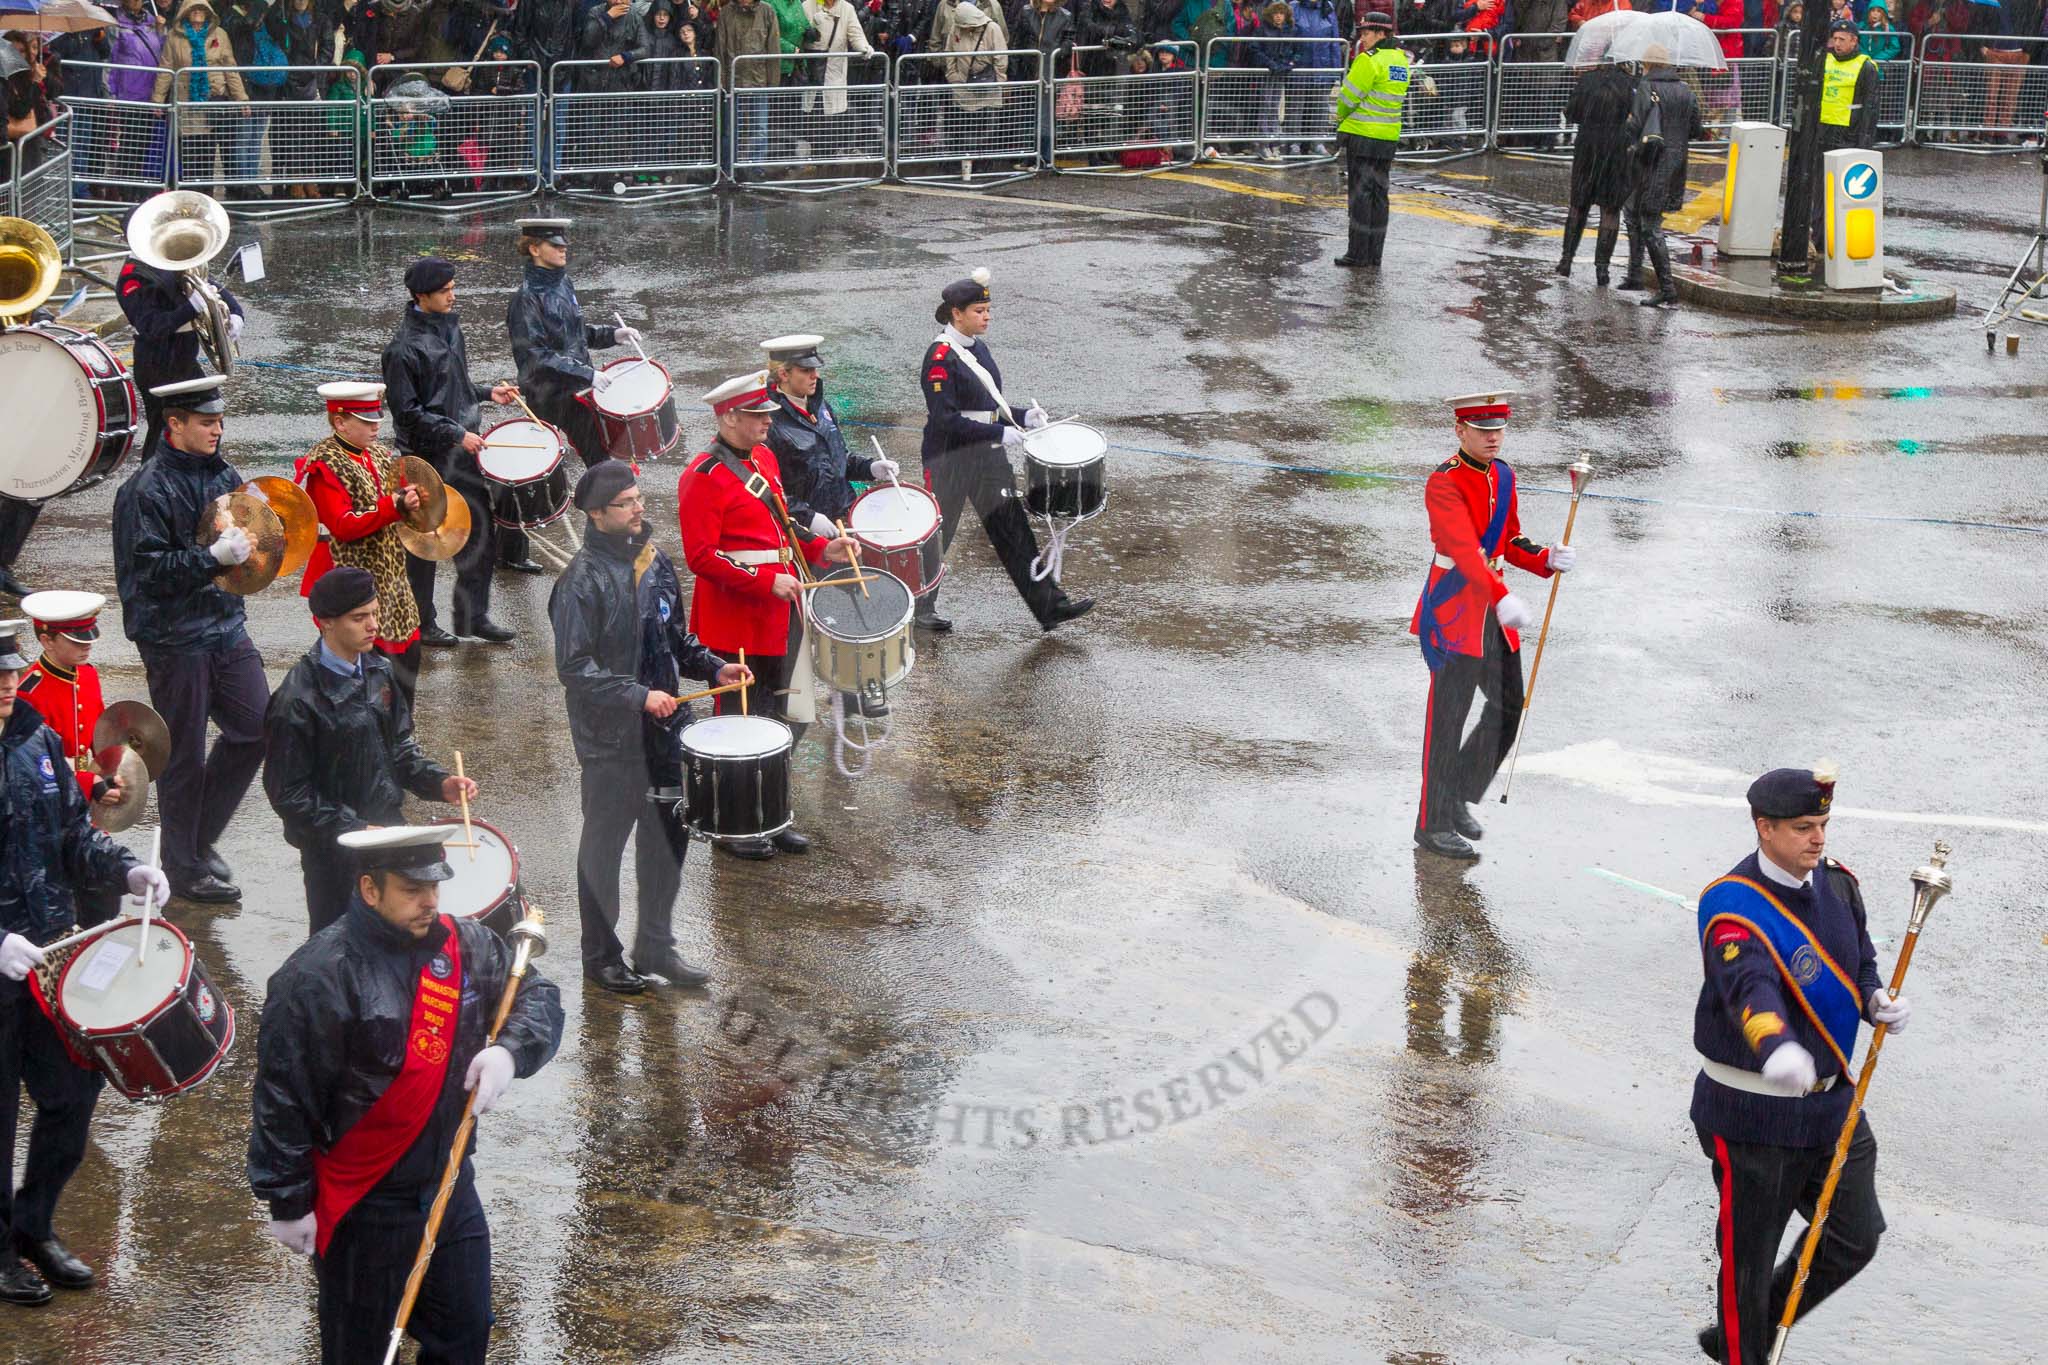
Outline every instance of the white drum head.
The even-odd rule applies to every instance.
[[[442,820],[440,824],[454,826],[444,856],[455,877],[439,884],[439,911],[458,918],[478,918],[505,899],[513,886],[515,873],[513,849],[503,835],[489,826],[472,820],[475,849],[458,847],[463,841],[460,821]]]
[[[95,455],[99,436],[99,410],[89,375],[64,345],[34,329],[24,328],[0,332],[0,407],[10,425],[8,458],[0,464],[0,493],[22,500],[41,500],[59,495],[82,477]]]
[[[546,476],[561,462],[563,452],[560,440],[551,427],[525,419],[516,419],[494,426],[484,437],[484,448],[477,455],[480,470],[488,478],[503,484],[523,484]]]
[[[604,395],[592,395],[597,409],[611,416],[630,417],[654,411],[668,398],[671,388],[669,377],[658,363],[635,356],[615,361],[602,368],[611,381]]]
[[[1106,438],[1097,430],[1083,424],[1069,422],[1050,426],[1026,434],[1024,442],[1026,453],[1041,463],[1051,466],[1072,467],[1084,466],[1102,458],[1107,450]]]
[[[100,935],[81,949],[66,967],[60,991],[59,1009],[76,1027],[87,1030],[119,1028],[136,1023],[162,1005],[183,983],[189,947],[181,932],[157,916],[150,924],[150,951],[146,962],[140,956],[142,926],[139,921],[123,924]]]
[[[889,549],[920,543],[938,527],[940,518],[936,501],[920,487],[882,484],[871,489],[854,503],[849,516],[849,528],[857,538],[879,547]]]
[[[725,758],[764,757],[792,747],[792,734],[786,725],[770,717],[737,715],[719,715],[696,722],[682,730],[680,741],[684,751],[710,757]]]

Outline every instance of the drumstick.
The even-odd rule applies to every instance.
[[[504,441],[491,441],[486,443],[489,449],[550,449],[555,448],[547,443],[519,443]]]
[[[631,342],[643,365],[652,365],[651,361],[637,339]],[[615,320],[620,330],[628,329],[621,314],[615,311]]]
[[[842,574],[833,577],[804,581],[799,584],[799,591],[810,590],[830,586],[841,586],[855,584],[864,584],[878,579],[880,575]],[[863,594],[867,593],[863,586]]]
[[[734,683],[714,687],[674,698],[678,705],[736,691],[748,685],[744,683]]]
[[[740,685],[740,702],[743,716],[748,714],[748,700],[747,683],[743,681]],[[745,651],[743,647],[738,652],[739,656],[738,661],[742,667],[746,667],[746,660]]]
[[[141,943],[138,955],[138,966],[146,962],[153,911],[154,885],[146,889],[143,898],[143,912],[141,922]],[[152,837],[151,866],[160,868],[160,856],[162,833],[161,818]]]
[[[859,574],[859,542],[850,540],[843,519],[835,523],[842,538],[848,539],[851,543],[851,558],[849,562],[854,571],[854,576],[850,579],[842,577],[839,581],[858,581],[864,599],[871,596],[867,587],[868,578]]]
[[[871,442],[876,450],[878,457],[886,461],[888,458],[884,449],[879,443],[879,439],[871,433]],[[892,485],[900,492],[903,486],[893,472],[889,477]]]
[[[472,825],[466,788],[459,788],[458,793],[460,800],[465,837],[469,851],[469,860],[474,863],[476,856],[475,850],[476,846]],[[457,781],[465,780],[462,752],[458,750],[454,752]]]
[[[528,405],[522,395],[515,395],[515,400],[520,408],[525,412],[529,419],[537,425],[544,427],[549,426],[539,418]]]

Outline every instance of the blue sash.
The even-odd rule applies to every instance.
[[[1437,672],[1452,652],[1438,616],[1438,608],[1456,598],[1468,582],[1460,569],[1454,567],[1444,571],[1432,586],[1426,581],[1419,623],[1418,638],[1427,666],[1431,672]],[[1482,556],[1490,560],[1498,553],[1505,528],[1509,509],[1514,503],[1515,473],[1506,462],[1496,459],[1492,465],[1501,471],[1492,517],[1480,537]]]
[[[1847,1075],[1861,1015],[1860,993],[1853,981],[1830,957],[1811,932],[1762,884],[1744,877],[1726,876],[1710,884],[1700,896],[1698,915],[1703,946],[1716,923],[1737,923],[1754,933],[1771,951],[1784,985],[1831,1048],[1843,1075]]]

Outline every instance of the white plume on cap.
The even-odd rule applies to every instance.
[[[977,267],[971,272],[970,277],[974,282],[985,287],[989,285],[992,279],[992,272],[986,267]]]
[[[1817,762],[1811,770],[1814,780],[1819,784],[1832,785],[1838,781],[1838,763],[1832,759],[1824,759]]]

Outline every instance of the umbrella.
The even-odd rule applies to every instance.
[[[0,41],[0,82],[30,71],[28,63],[10,43]]]
[[[88,0],[0,0],[0,31],[55,33],[95,30],[112,27],[116,21],[109,12]]]
[[[1609,45],[1606,54],[1607,60],[1618,62],[1631,61],[1715,70],[1726,70],[1726,59],[1715,33],[1698,20],[1686,15],[1667,11],[1638,16],[1638,21],[1623,28]]]
[[[1565,57],[1566,66],[1573,68],[1589,67],[1611,60],[1607,51],[1617,35],[1647,16],[1634,10],[1603,12],[1587,21],[1573,35]]]

